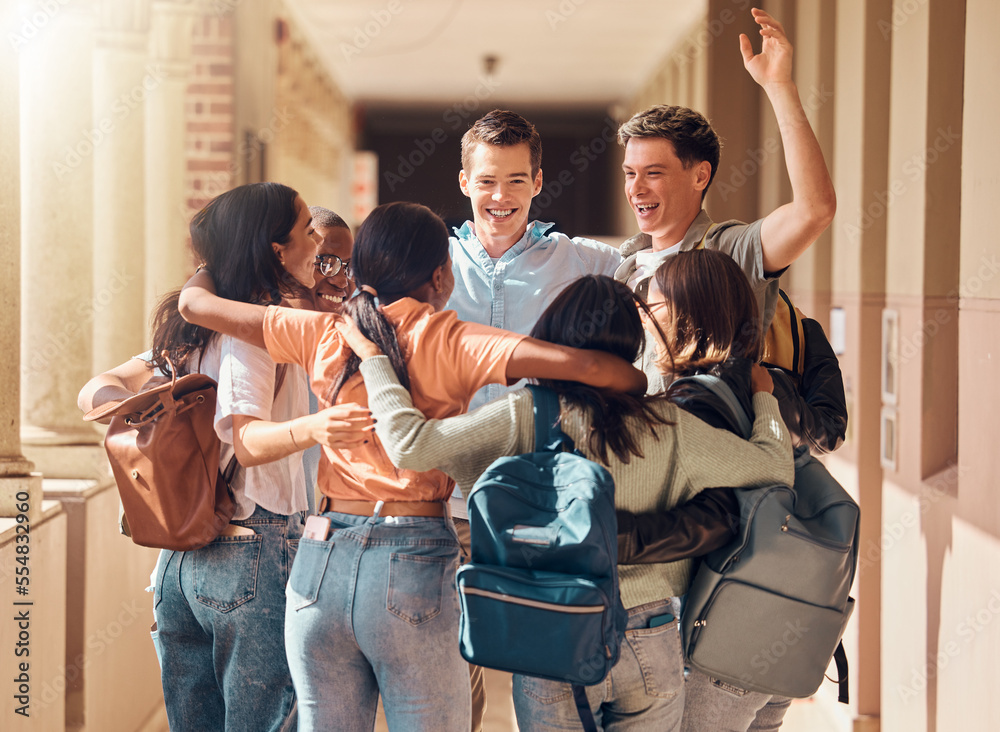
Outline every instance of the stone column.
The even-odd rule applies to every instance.
[[[41,477],[37,474],[32,475],[33,464],[22,455],[20,429],[20,380],[19,376],[21,311],[20,293],[20,239],[19,116],[18,49],[11,43],[0,44],[0,65],[5,71],[0,77],[0,128],[5,132],[0,138],[0,170],[8,171],[8,175],[0,177],[0,347],[5,355],[0,361],[0,382],[6,386],[0,391],[0,517],[11,517],[23,512],[18,508],[28,502],[30,523],[35,523],[41,506]],[[19,32],[15,5],[7,2],[0,10],[0,25],[4,39]]]
[[[67,0],[50,13],[40,11],[27,16],[34,30],[18,47],[21,77],[21,134],[22,348],[22,433],[25,452],[47,477],[88,477],[105,470],[99,432],[83,422],[75,401],[78,391],[92,375],[92,322],[103,315],[92,284],[93,222],[93,153],[109,143],[113,130],[92,124],[93,0]]]
[[[152,4],[150,47],[151,62],[157,71],[159,81],[147,98],[145,155],[146,171],[146,238],[145,289],[147,312],[151,310],[163,294],[182,285],[190,267],[190,259],[186,246],[188,224],[185,205],[186,139],[185,97],[190,69],[191,47],[197,4],[189,0],[154,0]]]
[[[145,0],[100,0],[94,55],[93,100],[93,128],[111,130],[106,139],[94,152],[94,229],[93,278],[96,306],[100,311],[93,324],[93,373],[106,371],[144,350],[147,330],[144,305],[145,255],[145,115],[147,97],[163,82],[162,73],[148,58],[149,3]]]

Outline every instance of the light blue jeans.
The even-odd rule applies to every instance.
[[[285,629],[289,663],[299,703],[299,730],[372,731],[380,691],[390,731],[469,732],[471,721],[469,669],[458,649],[459,603],[454,579],[460,548],[450,519],[419,517],[367,517],[327,511],[333,531],[326,541],[303,538],[288,587]]]
[[[607,732],[646,732],[653,730],[664,732],[679,730],[684,706],[684,668],[678,624],[679,602],[673,598],[628,609],[629,618],[619,660],[602,683],[586,687],[587,697],[599,728]],[[569,684],[515,674],[513,683],[515,712],[520,732],[550,730],[581,730],[581,723]],[[666,614],[675,616],[670,622],[650,628],[650,620]]]
[[[258,507],[250,518],[232,522],[254,529],[256,536],[221,537],[199,550],[184,552],[164,552],[159,561],[154,593],[154,615],[157,625],[152,637],[160,659],[163,693],[171,732],[190,730],[271,731],[294,729],[297,706],[284,648],[284,590],[303,525],[303,515],[282,516]]]
[[[682,728],[682,732],[774,732],[780,728],[791,701],[791,698],[749,691],[708,676],[695,669],[689,669],[685,687],[686,696]]]

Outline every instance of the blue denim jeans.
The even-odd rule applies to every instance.
[[[454,577],[460,549],[450,518],[373,517],[327,512],[333,530],[327,541],[303,538],[288,587],[285,628],[289,662],[299,704],[299,730],[372,731],[380,691],[389,730],[440,732],[469,732],[471,715],[469,671],[457,648],[459,607]]]
[[[235,732],[288,730],[294,728],[296,716],[295,696],[285,655],[284,638],[284,590],[303,526],[303,515],[282,516],[258,507],[249,518],[232,522],[254,529],[255,535],[220,537],[202,549],[186,552],[164,552],[159,561],[154,593],[155,642],[160,662],[163,691],[170,729],[174,732],[189,730],[223,730]]]
[[[681,732],[774,732],[780,728],[791,701],[790,698],[745,690],[706,675],[695,669],[689,669],[685,685],[686,698]]]
[[[602,683],[585,687],[588,700],[599,728],[607,732],[646,731],[669,732],[679,730],[684,704],[684,688],[683,661],[678,623],[679,601],[671,599],[629,608],[626,641],[622,644],[620,658]],[[521,732],[549,730],[581,730],[581,723],[569,684],[515,674],[513,682],[515,713]],[[668,623],[649,628],[650,620],[667,614],[675,616]]]

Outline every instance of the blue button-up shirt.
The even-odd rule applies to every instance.
[[[543,311],[566,286],[581,276],[591,274],[613,275],[623,260],[617,249],[597,241],[584,238],[570,238],[563,233],[549,231],[554,224],[534,221],[527,226],[525,233],[517,243],[495,261],[489,256],[474,232],[472,222],[467,221],[450,240],[455,287],[447,307],[456,311],[460,319],[492,326],[527,335]],[[499,397],[517,386],[488,385],[478,392],[471,402],[470,410]]]

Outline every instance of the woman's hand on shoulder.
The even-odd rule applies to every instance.
[[[752,367],[751,372],[751,386],[754,393],[760,392],[773,393],[773,381],[768,370],[759,364],[755,363]]]
[[[350,316],[340,315],[336,316],[336,328],[352,351],[363,361],[373,357],[383,355],[381,349],[364,335]]]

